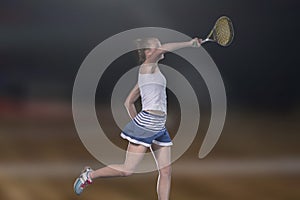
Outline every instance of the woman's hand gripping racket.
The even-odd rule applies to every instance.
[[[220,45],[224,47],[228,46],[231,44],[234,37],[234,31],[232,22],[228,17],[224,16],[221,16],[216,22],[210,33],[208,35],[206,39],[201,41],[200,40],[201,44],[203,44],[207,42],[215,42]],[[195,42],[194,41],[193,46],[198,46],[197,42]]]

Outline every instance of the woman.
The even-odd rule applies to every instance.
[[[173,51],[177,49],[188,47],[199,47],[201,44],[201,39],[195,38],[188,42],[170,43],[161,45],[160,41],[156,38],[149,38],[142,40],[137,40],[138,53],[141,64],[139,70],[138,82],[130,92],[124,104],[132,120],[127,124],[121,134],[121,137],[129,141],[125,161],[122,165],[110,165],[96,170],[86,167],[74,183],[74,187],[75,193],[79,195],[88,184],[91,184],[93,179],[105,177],[115,177],[128,176],[134,173],[134,170],[142,159],[148,147],[150,148],[156,161],[159,173],[157,189],[158,199],[163,200],[169,199],[169,195],[171,179],[171,157],[170,148],[172,142],[168,132],[165,127],[167,111],[166,92],[166,80],[163,74],[161,73],[157,63],[164,58],[164,53]],[[141,95],[142,111],[137,113],[134,103]],[[151,48],[143,48],[146,46]]]

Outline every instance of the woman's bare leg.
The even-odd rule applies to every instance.
[[[116,165],[110,165],[91,172],[89,175],[91,179],[94,179],[100,177],[113,177],[128,176],[132,174],[137,166],[139,164],[143,157],[147,149],[147,147],[130,143],[129,142],[127,150],[126,157],[124,164]]]
[[[156,161],[159,172],[158,180],[157,183],[157,187],[158,199],[161,200],[169,200],[170,189],[171,185],[171,149],[170,147],[166,147],[160,146],[154,144],[153,143],[152,148],[153,155]]]

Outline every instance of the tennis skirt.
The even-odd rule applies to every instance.
[[[121,137],[127,140],[132,143],[136,144],[140,144],[146,146],[146,147],[150,147],[152,143],[162,146],[170,146],[173,144],[170,137],[168,132],[165,127],[166,118],[166,114],[165,116],[161,116],[150,113],[145,111],[141,111],[138,115],[127,124],[121,133]]]

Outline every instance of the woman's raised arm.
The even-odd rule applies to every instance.
[[[189,47],[200,47],[201,45],[201,41],[203,40],[196,38],[193,39],[187,42],[168,43],[161,45],[161,47],[157,48],[145,61],[145,63],[154,63],[158,62],[162,54],[167,53],[165,52],[170,52],[174,51],[178,49]]]

